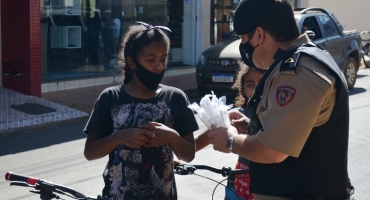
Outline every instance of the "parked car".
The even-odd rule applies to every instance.
[[[366,67],[366,68],[370,68],[370,31],[362,31],[361,34],[362,44],[362,48],[364,52],[364,54],[363,61]]]
[[[355,84],[357,76],[357,72],[361,63],[364,53],[361,47],[361,39],[360,34],[357,30],[349,31],[344,31],[342,26],[334,16],[333,14],[326,10],[321,8],[301,8],[294,11],[297,24],[300,30],[305,31],[312,41],[326,49],[331,54],[346,77],[349,89],[353,88]],[[206,50],[201,54],[196,67],[196,77],[198,89],[201,94],[208,93],[212,90],[217,91],[230,91],[233,84],[236,78],[236,73],[239,67],[238,62],[240,59],[239,46],[241,39],[233,31],[229,36],[219,43]]]

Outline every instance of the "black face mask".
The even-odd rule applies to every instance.
[[[148,70],[139,63],[138,61],[134,60],[135,66],[136,64],[136,68],[134,71],[140,82],[151,91],[155,90],[161,81],[164,75],[165,71],[164,69],[160,74],[159,74],[152,72]]]
[[[249,43],[249,42],[253,36],[254,32],[247,42],[243,44],[241,43],[239,47],[239,49],[243,62],[250,67],[252,67],[256,68],[255,64],[253,62],[253,58],[252,60],[253,53],[255,49],[255,48],[259,46],[259,44],[254,47]]]

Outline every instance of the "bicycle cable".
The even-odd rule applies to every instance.
[[[238,194],[234,191],[233,191],[225,185],[221,183],[226,180],[228,179],[223,180],[220,182],[217,181],[208,177],[204,176],[194,173],[192,174],[195,175],[196,175],[200,177],[205,178],[212,181],[216,182],[217,184],[212,194],[212,200],[213,200],[215,189],[219,186],[217,185],[221,185],[223,186],[232,192],[236,195]],[[238,197],[239,199],[241,198],[239,197]]]
[[[213,200],[215,191],[216,191],[216,189],[220,184],[226,180],[227,180],[227,178],[225,179],[220,182],[218,182],[218,183],[215,187],[212,194],[212,200]]]
[[[220,183],[225,182],[223,181],[227,180],[227,178],[225,179],[220,182],[218,182],[218,183],[214,189],[213,192],[212,196],[212,200],[213,200],[213,197],[216,189],[219,185],[223,185],[224,187],[224,185]],[[237,176],[239,177],[235,177],[238,178],[249,178],[249,176]],[[240,199],[242,197],[236,196]],[[231,192],[232,190],[228,188]],[[235,191],[234,194],[237,194]]]

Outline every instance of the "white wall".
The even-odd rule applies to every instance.
[[[183,35],[182,39],[183,49],[183,63],[185,64],[194,65],[195,63],[196,58],[195,54],[196,34],[196,8],[197,0],[184,0],[184,4],[183,29]]]
[[[312,7],[321,7],[327,9],[332,12],[343,26],[345,30],[356,30],[361,31],[370,30],[370,0],[304,0],[309,2],[307,6]]]
[[[210,0],[184,0],[184,11],[183,34],[183,42],[182,40],[183,48],[183,64],[196,65],[198,59],[201,53],[208,48],[209,48],[210,44],[209,35],[210,37]]]
[[[210,7],[211,1],[209,0],[197,0],[197,18],[196,25],[197,23],[196,30],[196,49],[195,54],[196,52],[196,57],[195,64],[199,58],[199,57],[203,51],[210,47]]]
[[[299,5],[297,6],[302,7],[308,7],[308,1],[310,0],[302,0],[298,1],[299,3]]]

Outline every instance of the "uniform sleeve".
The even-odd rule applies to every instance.
[[[177,102],[174,106],[174,111],[173,109],[175,120],[175,127],[174,129],[179,133],[181,137],[183,137],[188,134],[193,134],[193,132],[199,129],[198,125],[193,112],[189,107],[188,109],[189,101],[189,100],[185,93],[181,92],[178,97],[179,97],[176,102]]]
[[[299,157],[301,151],[309,135],[319,119],[322,112],[322,108],[326,103],[328,98],[331,98],[333,87],[331,82],[324,79],[314,72],[308,69],[303,69],[300,75],[281,74],[274,78],[268,91],[267,96],[266,106],[259,107],[257,111],[262,123],[263,129],[258,132],[256,136],[258,141],[267,147],[287,154],[294,157]],[[327,121],[328,119],[320,119],[323,121]]]
[[[84,133],[89,134],[89,132],[92,132],[98,134],[101,138],[109,135],[113,133],[113,122],[111,116],[111,105],[109,96],[108,92],[102,92],[96,101],[89,119],[84,129]]]

